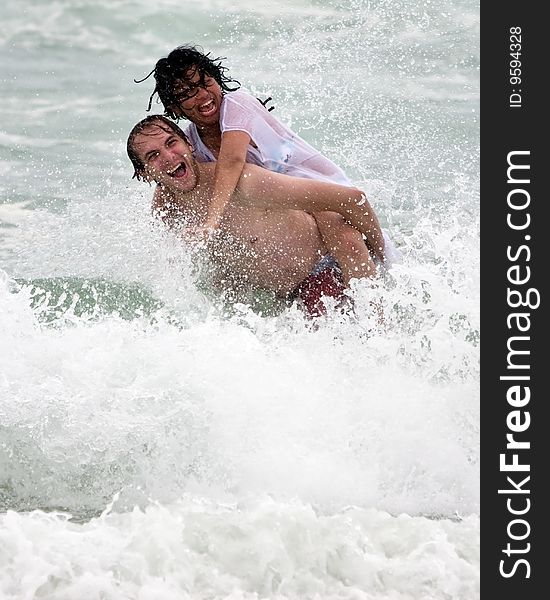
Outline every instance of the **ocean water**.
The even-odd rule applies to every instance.
[[[0,129],[0,599],[110,600],[243,599],[472,600],[479,597],[479,199],[478,187],[479,5],[474,0],[329,0],[231,1],[121,0],[5,0],[0,33],[2,122]],[[404,257],[381,282],[354,284],[355,315],[330,314],[312,326],[295,307],[274,307],[258,295],[233,305],[212,297],[197,283],[189,252],[150,220],[151,187],[132,180],[124,143],[131,127],[144,116],[153,82],[133,83],[151,70],[156,60],[181,43],[197,43],[224,60],[233,76],[260,96],[272,96],[278,116],[340,165],[367,194]],[[372,300],[384,306],[385,323],[380,325]]]

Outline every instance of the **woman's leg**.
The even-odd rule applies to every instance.
[[[313,213],[325,245],[329,251],[336,259],[342,271],[343,279],[346,287],[352,278],[374,277],[377,273],[376,267],[361,233],[346,222],[343,216],[334,212],[325,211]]]

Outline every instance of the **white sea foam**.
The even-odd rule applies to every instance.
[[[29,201],[25,202],[11,203],[0,204],[0,225],[15,225],[32,216],[32,212],[28,209]]]
[[[353,508],[336,513],[323,514],[298,501],[280,503],[266,497],[234,503],[215,503],[191,496],[169,505],[151,505],[144,511],[137,509],[124,514],[107,513],[85,524],[71,523],[64,514],[35,512],[25,516],[12,512],[0,517],[0,559],[8,567],[0,577],[0,589],[9,597],[37,596],[58,600],[71,600],[75,598],[150,599],[191,599],[222,598],[236,600],[251,600],[256,598],[331,600],[346,598],[359,600],[470,599],[479,596],[478,557],[479,521],[474,516],[459,522],[430,520],[402,515],[393,517],[383,511]]]
[[[478,8],[476,2],[331,0],[326,3],[286,0],[273,9],[268,2],[255,2],[144,0],[56,2],[22,0],[5,6],[0,42],[8,59],[0,64],[4,118],[0,141],[1,197],[0,212],[0,500],[0,598],[164,600],[168,598],[426,600],[473,600],[479,596],[479,230],[477,176]],[[216,56],[226,56],[231,75],[260,96],[273,95],[276,114],[341,165],[364,190],[404,257],[380,282],[353,282],[354,315],[331,314],[312,326],[295,306],[266,318],[243,303],[224,311],[197,287],[189,253],[150,220],[151,187],[134,182],[124,147],[127,132],[144,114],[154,81],[135,85],[171,48],[183,43],[198,43]]]
[[[2,421],[8,427],[6,445],[20,448],[20,457],[5,456],[14,495],[26,501],[72,506],[97,505],[119,488],[128,486],[130,499],[152,494],[167,502],[195,481],[236,493],[267,492],[283,497],[296,496],[331,507],[350,503],[418,514],[477,512],[478,508],[477,384],[476,315],[463,309],[470,283],[459,276],[452,290],[442,290],[432,271],[399,266],[393,271],[393,291],[361,283],[355,286],[358,321],[330,319],[311,332],[296,311],[266,320],[243,308],[230,320],[216,318],[205,306],[195,314],[190,307],[200,305],[189,286],[166,287],[163,297],[187,325],[183,328],[162,310],[152,321],[150,316],[128,322],[117,317],[79,318],[68,307],[54,329],[42,327],[27,307],[32,289],[24,286],[15,297],[7,291],[14,286],[6,282],[3,294],[12,308],[2,314],[4,370]],[[30,461],[40,464],[42,486],[27,491],[21,469]],[[375,299],[386,307],[386,328],[379,330],[371,303]],[[79,456],[77,463],[60,461],[63,456]]]

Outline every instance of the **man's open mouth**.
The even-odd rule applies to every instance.
[[[186,177],[187,171],[187,167],[184,162],[182,162],[171,169],[166,171],[167,174],[172,177],[177,179]]]

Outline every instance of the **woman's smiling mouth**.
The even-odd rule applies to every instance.
[[[205,117],[211,116],[216,113],[217,108],[215,103],[213,99],[212,99],[207,102],[204,103],[197,107],[197,111],[203,116],[207,116]]]

